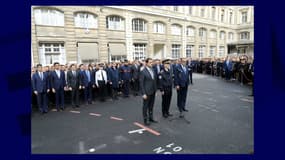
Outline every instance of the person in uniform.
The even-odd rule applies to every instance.
[[[188,58],[187,62],[187,66],[189,73],[190,82],[193,86],[192,74],[193,68],[192,58],[190,58],[192,57]]]
[[[124,65],[120,67],[120,80],[122,84],[123,91],[124,97],[129,97],[129,86],[131,78],[131,68],[129,66],[128,60],[125,60],[124,63]]]
[[[187,112],[189,111],[185,108],[186,102],[187,93],[188,89],[189,81],[189,71],[187,70],[186,61],[181,58],[180,59],[181,64],[177,65],[176,68],[174,79],[174,85],[176,86],[177,94],[177,104],[180,114],[180,118],[184,117],[183,112]]]
[[[32,77],[32,87],[33,91],[37,98],[37,102],[39,109],[39,111],[43,114],[48,112],[47,98],[47,94],[49,91],[49,86],[48,77],[46,73],[43,73],[42,69],[42,65],[40,64],[38,64],[37,67],[37,72],[34,73]]]
[[[75,64],[71,64],[70,68],[72,69],[67,72],[67,85],[69,89],[71,92],[71,103],[73,108],[76,107],[80,107],[79,104],[79,82],[80,84],[79,78],[79,74],[77,70],[76,72],[76,68]]]
[[[107,72],[103,69],[103,65],[105,64],[102,63],[100,64],[99,65],[99,69],[95,74],[95,83],[98,88],[99,88],[100,99],[101,101],[105,101],[105,98],[107,94],[107,79],[108,81]]]
[[[135,60],[133,65],[131,67],[131,75],[133,84],[134,94],[136,96],[138,95],[139,89],[139,75],[140,67],[137,60]]]
[[[158,88],[160,89],[162,97],[162,116],[165,118],[169,117],[167,116],[171,116],[173,115],[169,113],[169,111],[171,100],[172,94],[173,80],[172,75],[170,69],[170,63],[171,63],[169,59],[166,59],[162,61],[163,65],[163,69],[162,69],[160,74],[158,78],[159,84],[158,82],[159,86]]]
[[[144,124],[146,125],[150,125],[149,121],[150,122],[157,123],[157,122],[153,117],[153,109],[155,97],[155,95],[157,88],[156,81],[156,77],[155,73],[152,69],[152,60],[151,58],[147,58],[145,61],[145,66],[143,70],[141,71],[140,76],[140,80],[139,82],[142,94],[143,100],[143,116]]]
[[[118,97],[118,90],[120,81],[119,80],[119,72],[117,66],[118,65],[114,62],[112,62],[112,66],[108,69],[108,74],[107,76],[109,80],[109,84],[111,85],[113,91],[112,94],[112,98],[113,100],[117,100],[118,99],[117,95]]]

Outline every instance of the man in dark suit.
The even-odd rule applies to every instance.
[[[112,62],[112,65],[109,69],[108,67],[108,71],[107,74],[108,72],[107,78],[108,76],[109,83],[111,86],[113,90],[112,95],[112,99],[116,100],[118,99],[117,95],[118,95],[119,82],[120,84],[119,79],[119,71],[115,62]]]
[[[32,77],[32,85],[33,91],[37,98],[37,102],[39,109],[39,111],[43,114],[48,112],[47,99],[47,92],[49,92],[49,85],[47,75],[45,72],[44,74],[42,70],[42,66],[43,65],[39,64],[37,66],[37,72],[34,73]]]
[[[51,82],[52,92],[56,93],[55,94],[56,104],[57,111],[60,111],[60,109],[64,110],[64,87],[66,86],[65,75],[63,71],[60,71],[60,67],[58,62],[55,62],[54,65],[54,69],[55,69],[51,74]]]
[[[150,124],[149,122],[157,123],[157,122],[153,117],[153,109],[155,97],[156,89],[157,91],[156,79],[156,75],[154,71],[152,69],[152,60],[151,58],[147,58],[145,62],[145,66],[146,65],[140,74],[140,82],[139,80],[141,90],[143,97],[143,117],[145,126]]]
[[[155,63],[152,67],[152,68],[155,73],[157,77],[155,78],[158,78],[163,67],[160,63],[160,61],[161,60],[157,59],[156,58]],[[157,80],[157,84],[158,86],[158,82]]]
[[[187,91],[188,91],[189,79],[189,72],[187,68],[186,61],[181,58],[180,59],[181,64],[178,64],[176,67],[176,69],[174,79],[174,85],[176,86],[177,94],[177,104],[180,114],[179,118],[180,117],[181,118],[184,116],[182,112],[188,112],[188,111],[185,107],[186,103]]]
[[[75,64],[73,64],[69,67],[72,69],[68,71],[67,74],[67,85],[71,91],[71,97],[72,107],[79,107],[79,74],[77,70],[76,72],[76,68]]]
[[[231,76],[233,66],[232,68],[232,62],[230,58],[231,57],[227,57],[226,61],[224,63],[225,76],[226,80],[230,80]]]
[[[93,87],[95,77],[92,77],[92,74],[87,65],[85,65],[81,64],[80,67],[80,85],[84,90],[84,100],[86,105],[91,104],[92,104],[92,85]]]
[[[187,63],[186,64],[189,72],[190,82],[192,84],[193,84],[192,77],[192,73],[193,67],[192,58],[188,58]]]
[[[140,68],[137,60],[135,60],[133,65],[131,67],[131,75],[133,84],[134,94],[136,96],[138,95],[139,89],[139,72]]]

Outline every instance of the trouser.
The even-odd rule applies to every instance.
[[[47,100],[47,93],[45,92],[40,92],[42,93],[38,93],[37,96],[37,102],[39,109],[39,110],[41,113],[46,112],[48,111]]]
[[[189,72],[190,80],[191,85],[193,81],[192,80],[192,70],[190,70]]]
[[[84,99],[86,104],[87,104],[92,102],[92,86],[90,82],[89,82],[87,86],[85,86],[84,91]]]
[[[181,111],[185,110],[186,99],[187,95],[188,86],[187,85],[184,87],[180,87],[178,91],[177,89],[177,105],[180,112],[183,112]]]
[[[105,101],[105,98],[107,94],[107,87],[105,83],[105,81],[98,81],[99,89],[100,100],[103,101]]]
[[[135,95],[137,95],[139,91],[139,79],[134,79],[133,86],[134,91]]]
[[[71,95],[71,100],[72,106],[77,105],[79,105],[79,89],[77,88],[72,88]]]
[[[171,87],[169,88],[164,89],[164,94],[162,96],[162,113],[163,115],[167,115],[169,114],[169,110],[171,101],[172,93],[172,89]]]
[[[155,96],[155,91],[153,94],[149,95],[147,95],[147,99],[143,99],[143,116],[144,120],[151,119],[149,120],[153,120],[153,111]]]
[[[124,80],[123,85],[123,90],[124,96],[128,96],[129,94],[129,80]]]
[[[113,89],[112,93],[112,97],[113,99],[117,99],[118,93],[118,88],[111,88]]]
[[[64,89],[62,88],[58,88],[60,89],[56,89],[55,95],[56,103],[56,107],[59,111],[60,107],[62,109],[64,109]]]

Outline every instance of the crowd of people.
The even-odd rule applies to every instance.
[[[223,77],[227,80],[236,80],[243,83],[253,82],[253,60],[249,62],[248,58],[243,56],[238,59],[236,58],[228,57],[225,59],[207,59],[199,60],[188,58],[180,58],[175,60],[169,59],[160,60],[148,58],[141,61],[135,60],[131,62],[127,60],[120,62],[81,64],[70,64],[62,65],[56,62],[51,66],[43,66],[40,64],[32,68],[31,82],[32,84],[32,106],[37,106],[42,114],[47,113],[49,108],[55,107],[58,112],[64,110],[66,106],[71,106],[78,109],[81,105],[88,105],[92,104],[97,100],[104,101],[107,99],[117,100],[119,96],[126,98],[131,94],[135,96],[143,96],[143,112],[144,124],[148,125],[152,122],[156,123],[153,117],[153,107],[156,91],[160,90],[162,94],[162,116],[166,118],[172,115],[169,110],[172,93],[172,89],[176,87],[177,93],[177,105],[180,112],[180,117],[183,117],[183,113],[188,111],[185,107],[186,98],[188,86],[193,83],[192,76],[193,72],[206,74]]]

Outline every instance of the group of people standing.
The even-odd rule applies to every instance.
[[[48,112],[49,101],[54,101],[57,112],[65,109],[66,92],[71,92],[70,98],[72,107],[80,107],[82,103],[79,99],[83,99],[83,103],[86,105],[92,104],[94,101],[93,91],[96,90],[101,101],[105,101],[108,94],[108,88],[111,88],[111,93],[109,94],[113,100],[118,99],[118,92],[122,92],[123,97],[129,97],[131,87],[135,96],[142,95],[143,99],[143,117],[145,125],[149,125],[149,122],[157,122],[153,116],[153,108],[156,90],[160,90],[162,95],[162,116],[166,118],[173,115],[169,111],[173,87],[176,87],[178,98],[177,103],[180,113],[180,117],[183,117],[183,112],[189,111],[185,108],[188,86],[192,81],[192,72],[191,59],[185,59],[181,58],[176,61],[172,61],[168,59],[161,61],[158,59],[155,60],[148,58],[143,61],[138,61],[136,60],[131,63],[127,60],[121,63],[112,62],[108,64],[104,63],[92,64],[87,65],[83,64],[72,64],[68,67],[55,62],[52,67],[39,64],[32,71],[32,89],[33,93],[36,97],[39,110],[43,114]],[[50,95],[54,95],[54,99],[50,96]],[[80,95],[82,91],[84,96]]]

